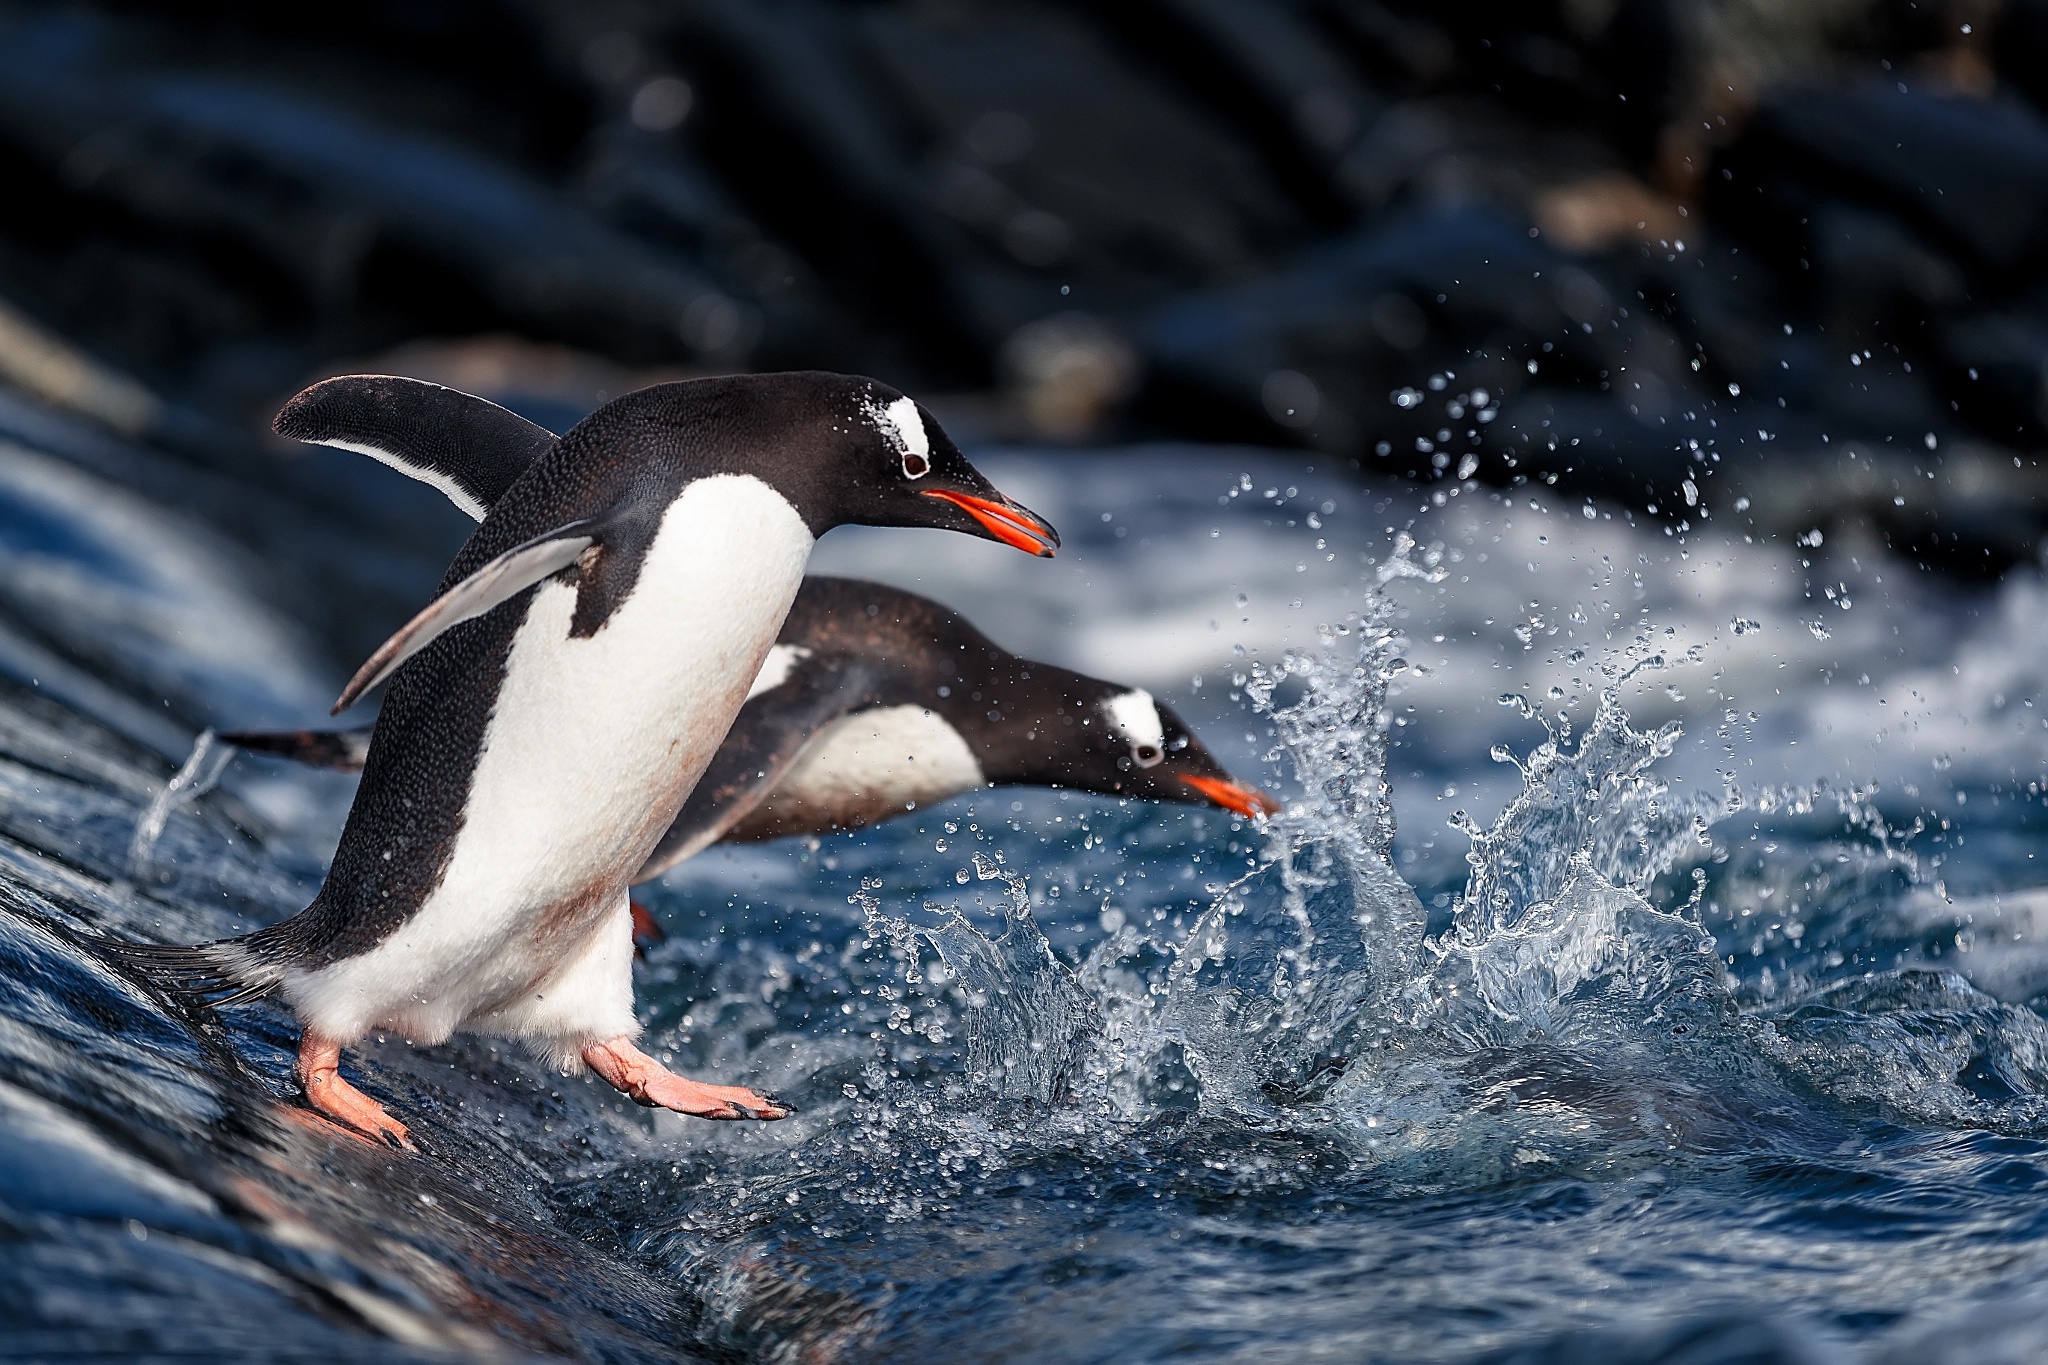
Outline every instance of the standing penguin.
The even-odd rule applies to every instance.
[[[313,1108],[395,1145],[410,1146],[405,1127],[339,1075],[339,1051],[377,1028],[430,1044],[460,1031],[520,1039],[562,1067],[584,1064],[640,1103],[712,1118],[783,1118],[788,1107],[752,1091],[679,1078],[635,1047],[628,885],[677,816],[749,693],[797,591],[814,538],[837,525],[919,526],[964,531],[1049,557],[1058,539],[1046,522],[995,491],[916,402],[871,380],[806,372],[697,380],[645,388],[602,407],[504,481],[503,448],[428,403],[416,427],[404,415],[431,386],[395,385],[390,432],[366,452],[473,496],[489,512],[449,569],[438,597],[373,654],[335,703],[339,713],[388,677],[392,680],[333,864],[315,900],[296,917],[239,938],[183,948],[121,947],[168,984],[223,1004],[280,995],[304,1025],[297,1071]],[[316,385],[280,412],[278,431],[303,438],[334,391]]]

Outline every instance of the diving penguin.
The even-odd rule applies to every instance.
[[[581,1062],[640,1103],[713,1118],[783,1118],[788,1108],[750,1090],[686,1081],[635,1048],[628,885],[669,829],[747,697],[796,594],[814,538],[837,525],[921,526],[965,531],[1049,557],[1058,539],[1046,522],[995,491],[916,402],[870,379],[804,372],[695,380],[640,389],[601,408],[503,480],[506,445],[414,403],[426,389],[393,381],[389,431],[369,451],[489,507],[431,603],[374,653],[341,694],[338,713],[388,677],[391,681],[331,870],[311,905],[291,919],[238,938],[182,948],[121,944],[117,950],[170,986],[222,1004],[280,995],[305,1028],[296,1069],[313,1108],[396,1145],[410,1145],[405,1127],[339,1075],[340,1050],[379,1028],[428,1044],[460,1031],[519,1039],[564,1068]],[[279,414],[278,431],[303,439],[335,392],[329,383],[300,394]]]

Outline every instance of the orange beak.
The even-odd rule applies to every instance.
[[[1283,807],[1278,800],[1259,789],[1242,785],[1225,779],[1182,775],[1179,780],[1194,789],[1216,805],[1248,818],[1260,818],[1278,813]]]
[[[1020,507],[950,490],[930,489],[922,495],[947,501],[961,507],[996,540],[1039,557],[1052,557],[1059,541],[1052,527],[1034,514]]]

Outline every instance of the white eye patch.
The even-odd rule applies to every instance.
[[[1133,764],[1142,768],[1149,768],[1164,760],[1165,750],[1163,726],[1154,698],[1141,688],[1107,698],[1100,705],[1112,724],[1131,746]]]
[[[901,459],[905,476],[913,480],[923,477],[930,469],[929,439],[915,401],[905,395],[884,406],[870,402],[866,407],[867,415]]]

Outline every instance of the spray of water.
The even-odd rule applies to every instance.
[[[1388,694],[1407,669],[1393,612],[1379,589],[1396,578],[1437,576],[1404,546],[1381,570],[1358,617],[1324,631],[1319,649],[1248,668],[1242,684],[1301,795],[1265,826],[1259,865],[1218,891],[1179,933],[1122,924],[1070,969],[1033,920],[1027,879],[983,856],[974,875],[999,890],[1000,933],[986,934],[962,908],[928,903],[920,924],[890,917],[864,884],[869,936],[900,964],[887,1027],[919,1050],[892,1041],[894,1074],[951,1067],[939,1108],[891,1094],[886,1064],[869,1072],[871,1141],[901,1151],[912,1126],[930,1128],[919,1143],[973,1143],[980,1162],[1052,1143],[1124,1140],[1172,1113],[1241,1128],[1314,1133],[1350,1152],[1357,1165],[1419,1188],[1514,1178],[1519,1170],[1623,1171],[1667,1159],[1674,1146],[1753,1144],[1765,1113],[1795,1111],[1810,1092],[1902,1117],[2034,1131],[2048,1121],[2048,1028],[2033,1011],[1992,1001],[1957,978],[1899,973],[1745,1011],[1701,912],[1716,823],[1735,811],[1834,810],[1887,856],[1896,838],[1861,791],[1762,792],[1676,790],[1656,769],[1680,737],[1677,727],[1636,730],[1619,700],[1624,684],[1665,658],[1640,649],[1615,668],[1582,732],[1511,697],[1547,733],[1517,764],[1523,788],[1491,824],[1455,817],[1471,842],[1467,882],[1440,934],[1393,863]],[[1036,1127],[990,1129],[989,1104],[1030,1107]],[[1660,906],[1662,878],[1690,863],[1692,891]]]
[[[196,800],[212,789],[237,751],[234,746],[221,742],[213,730],[209,728],[200,733],[184,763],[146,808],[138,820],[127,851],[129,867],[137,876],[147,872],[152,855],[173,811]]]

